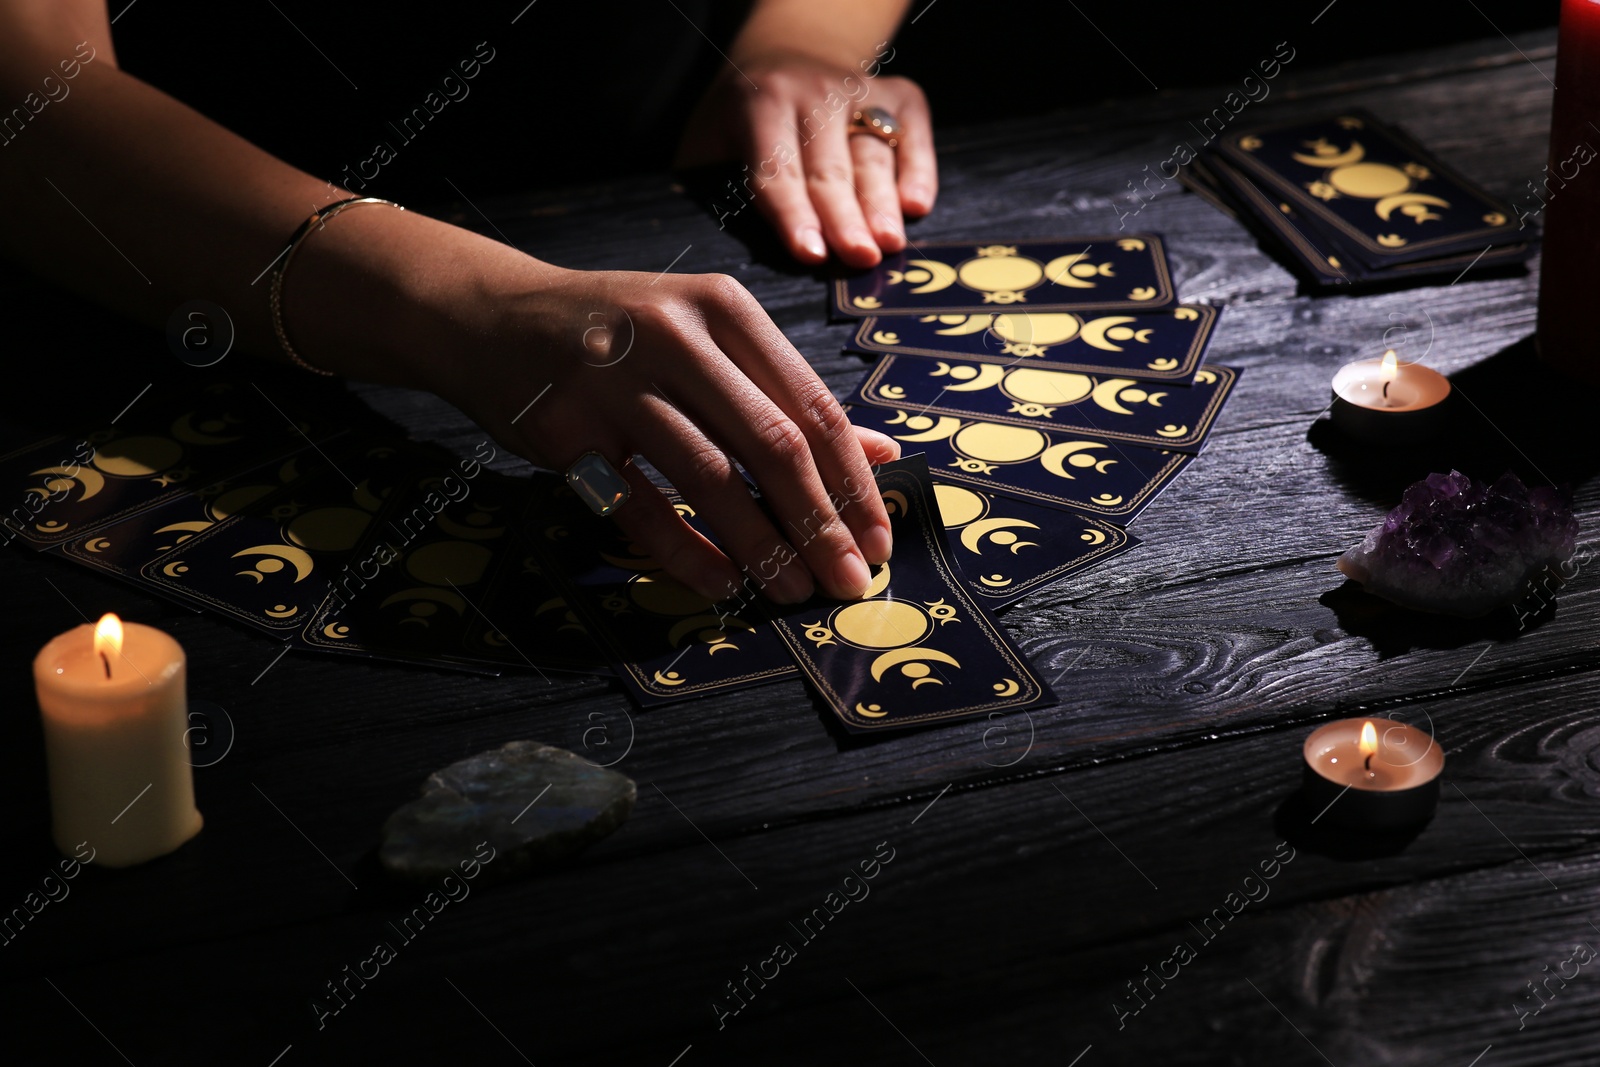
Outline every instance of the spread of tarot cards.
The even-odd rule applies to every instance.
[[[851,349],[881,357],[850,397],[852,419],[900,440],[905,458],[876,472],[897,547],[861,600],[778,607],[759,597],[716,604],[688,590],[550,472],[514,478],[489,469],[490,445],[465,458],[330,415],[286,411],[250,383],[216,383],[153,394],[116,424],[39,441],[0,457],[0,474],[28,504],[6,516],[7,537],[306,650],[494,674],[509,670],[608,674],[645,707],[785,679],[805,679],[848,732],[870,732],[1045,705],[1055,698],[995,616],[1015,601],[1107,561],[1138,543],[1124,526],[1198,455],[1238,374],[1201,361],[1217,312],[1176,303],[1160,239],[1134,237],[938,246],[839,284],[837,302],[880,312],[859,322]],[[692,501],[672,498],[684,521],[710,536]]]

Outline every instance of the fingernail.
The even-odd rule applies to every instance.
[[[919,210],[925,209],[930,197],[928,189],[921,185],[912,185],[905,188],[903,192],[903,199],[908,206],[913,206]]]
[[[858,438],[864,438],[871,441],[874,448],[877,452],[890,455],[897,460],[900,456],[902,451],[899,443],[891,437],[875,430],[865,427],[857,427]]]
[[[873,524],[859,539],[859,546],[866,561],[875,564],[881,564],[891,559],[893,548],[893,538],[889,526]]]
[[[818,258],[826,258],[827,253],[825,244],[819,230],[809,228],[800,231],[798,235],[798,243],[808,254]]]
[[[845,554],[836,565],[834,574],[837,587],[846,598],[853,599],[860,599],[871,585],[871,573],[866,563],[860,555],[851,552]]]

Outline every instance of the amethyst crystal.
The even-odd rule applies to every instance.
[[[1521,596],[1530,578],[1546,567],[1559,565],[1573,554],[1579,525],[1564,494],[1552,488],[1529,489],[1510,471],[1492,484],[1476,483],[1454,470],[1449,475],[1435,473],[1409,487],[1384,522],[1338,560],[1338,569],[1372,593],[1411,609],[1469,617],[1482,615]]]

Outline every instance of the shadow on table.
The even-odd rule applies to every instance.
[[[1418,648],[1449,650],[1484,641],[1507,641],[1537,627],[1555,616],[1556,600],[1519,602],[1516,606],[1505,606],[1479,618],[1465,618],[1421,612],[1404,608],[1366,592],[1357,582],[1348,580],[1319,597],[1319,602],[1334,612],[1340,628],[1347,634],[1367,639],[1383,660]]]
[[[1592,429],[1596,414],[1596,388],[1567,379],[1538,362],[1531,335],[1449,377],[1453,388],[1447,422],[1439,435],[1420,444],[1376,446],[1351,439],[1328,419],[1319,419],[1308,429],[1307,440],[1328,458],[1330,474],[1342,490],[1386,507],[1396,503],[1405,487],[1433,472],[1461,471],[1474,479],[1494,479],[1509,468],[1531,486],[1551,484],[1573,488],[1600,473],[1600,447],[1596,447]]]
[[[1403,852],[1427,826],[1428,821],[1400,831],[1376,831],[1368,828],[1347,829],[1321,821],[1319,812],[1311,810],[1299,788],[1282,801],[1274,813],[1274,831],[1295,848],[1337,860],[1360,860],[1390,857]]]

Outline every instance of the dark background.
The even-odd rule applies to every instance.
[[[685,116],[722,61],[707,38],[726,48],[746,5],[706,0],[504,0],[491,4],[373,6],[340,0],[135,3],[111,0],[121,65],[316,175],[328,178],[370,156],[377,141],[389,141],[398,155],[364,191],[418,204],[592,181],[606,176],[665,168]],[[1234,87],[1283,41],[1296,51],[1291,70],[1554,25],[1559,5],[1553,0],[1355,0],[1197,4],[1087,0],[1002,4],[972,0],[916,0],[884,72],[914,77],[928,91],[939,126],[1053,111],[1111,97],[1139,97],[1195,86]],[[461,101],[448,104],[413,141],[405,142],[387,125],[408,112],[481,41],[496,51]]]

